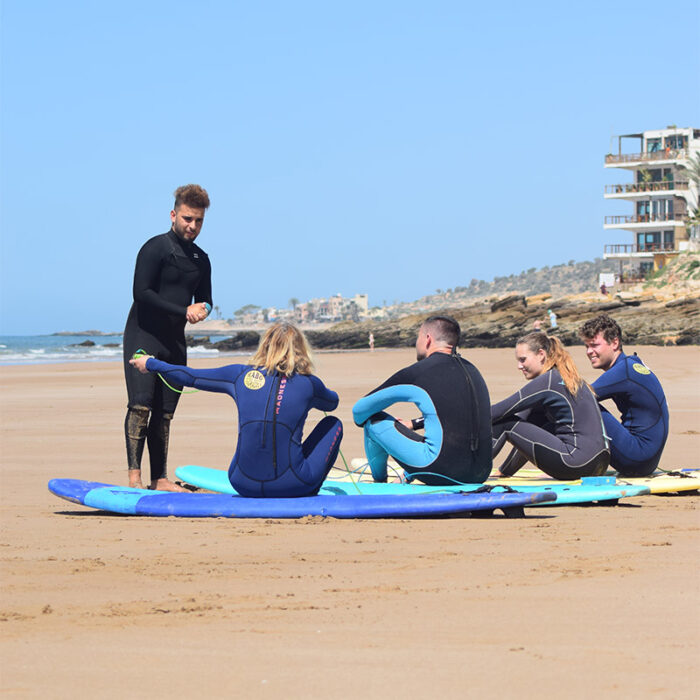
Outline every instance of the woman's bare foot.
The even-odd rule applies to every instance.
[[[134,469],[129,471],[129,487],[134,488],[141,489],[145,489],[141,479],[141,470]]]
[[[186,492],[187,490],[175,483],[166,478],[162,478],[151,484],[150,488],[153,490],[175,492]]]

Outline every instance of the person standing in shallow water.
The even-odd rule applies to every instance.
[[[130,487],[143,488],[141,463],[144,447],[148,445],[151,489],[174,491],[184,490],[167,478],[167,460],[170,426],[179,398],[179,387],[169,388],[155,375],[135,373],[129,362],[138,350],[168,362],[185,365],[187,359],[184,329],[187,322],[194,324],[206,318],[212,307],[211,268],[208,255],[194,243],[201,231],[206,211],[210,204],[207,192],[200,185],[190,184],[176,189],[170,230],[147,241],[139,251],[135,267],[133,287],[133,301],[126,324],[123,343],[125,376],[128,398],[128,407],[124,426]]]

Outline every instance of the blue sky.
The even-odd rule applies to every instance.
[[[604,243],[631,242],[631,234],[602,229],[605,214],[628,213],[629,205],[603,201],[603,185],[625,180],[625,172],[602,169],[613,135],[676,125],[700,127],[700,6],[697,0],[680,0],[667,7],[647,0],[572,4],[551,1],[483,3],[442,1],[240,2],[234,0],[110,2],[3,0],[1,22],[1,334],[28,334],[87,329],[122,330],[130,304],[134,258],[145,240],[168,229],[173,189],[190,181],[208,189],[212,201],[199,242],[212,258],[215,302],[226,317],[245,304],[286,307],[288,300],[368,292],[371,305],[418,298],[424,294],[530,268],[601,257]]]

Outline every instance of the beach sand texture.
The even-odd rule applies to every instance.
[[[310,518],[295,521],[155,519],[109,515],[56,499],[45,487],[51,477],[68,477],[126,484],[122,427],[126,403],[120,362],[0,367],[2,398],[2,520],[1,687],[6,698],[129,697],[392,698],[697,697],[700,624],[698,496],[645,496],[611,507],[567,507],[529,510],[526,519],[339,520]],[[662,380],[671,410],[671,432],[661,465],[665,469],[700,466],[700,352],[697,347],[624,348],[638,353]],[[227,396],[202,393],[182,397],[174,423],[170,453],[170,476],[179,463],[227,468],[236,443],[235,407]],[[346,425],[342,451],[347,458],[362,456],[362,435],[350,420],[353,402],[415,356],[413,350],[318,353],[317,372],[342,398],[337,414]],[[495,402],[522,385],[510,350],[473,350],[464,353],[483,373]],[[586,379],[596,379],[580,347],[573,354]],[[195,360],[200,368],[240,360]],[[307,431],[323,416],[313,412]]]

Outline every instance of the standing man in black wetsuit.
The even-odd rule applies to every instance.
[[[460,331],[459,323],[450,316],[431,316],[421,325],[416,343],[417,362],[399,371],[353,406],[354,423],[364,429],[365,452],[375,481],[387,481],[387,459],[390,454],[404,469],[407,478],[418,478],[428,485],[442,485],[460,483],[482,483],[489,475],[492,467],[490,401],[486,384],[477,368],[457,353]],[[421,412],[421,417],[412,421],[394,418],[384,410],[396,402],[413,402]]]
[[[206,209],[211,205],[207,192],[200,185],[189,184],[175,190],[175,204],[170,214],[172,225],[170,231],[152,238],[143,245],[136,260],[133,288],[133,302],[126,324],[123,341],[125,374],[128,396],[128,409],[125,421],[125,434],[130,487],[143,488],[141,476],[141,459],[146,442],[149,450],[152,489],[173,491],[182,489],[167,478],[167,456],[170,425],[180,394],[164,384],[156,374],[141,374],[130,367],[129,360],[139,350],[172,364],[186,365],[185,322],[196,323],[206,318],[212,306],[210,258],[194,242],[201,230]]]

